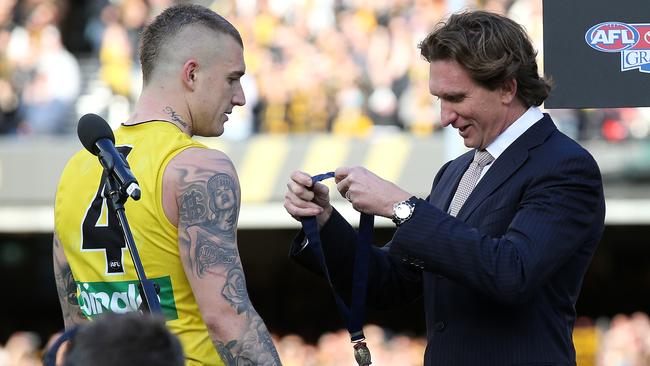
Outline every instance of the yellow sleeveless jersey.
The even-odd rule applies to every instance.
[[[125,156],[142,190],[140,201],[129,199],[125,204],[126,215],[147,277],[160,285],[159,297],[168,328],[180,338],[185,352],[187,365],[223,365],[213,345],[184,272],[179,255],[177,228],[171,224],[165,215],[162,204],[162,179],[165,168],[171,159],[184,149],[192,147],[207,148],[192,139],[171,123],[159,121],[152,121],[130,126],[122,126],[115,131],[117,149]],[[107,201],[103,196],[103,170],[97,157],[83,149],[75,154],[65,167],[57,189],[55,208],[55,228],[78,286],[77,290],[79,303],[86,317],[91,318],[105,312],[121,313],[135,311],[141,302],[137,286],[137,277],[132,260],[116,217],[109,214]]]

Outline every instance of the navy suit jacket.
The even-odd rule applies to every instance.
[[[391,242],[381,248],[373,248],[369,271],[368,306],[383,308],[393,307],[423,296],[428,342],[425,354],[425,365],[495,365],[575,365],[575,352],[572,340],[572,332],[576,316],[575,307],[584,275],[603,232],[605,207],[600,172],[592,156],[575,142],[557,130],[550,117],[545,115],[507,148],[484,175],[455,218],[446,213],[460,179],[474,157],[471,151],[444,165],[436,175],[429,198],[418,202],[412,217],[397,229]],[[355,230],[336,211],[320,231],[324,251],[332,280],[338,292],[345,298],[349,297],[356,238]],[[302,231],[295,240],[290,256],[311,270],[320,274],[311,246],[301,250]]]

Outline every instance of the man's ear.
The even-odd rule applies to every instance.
[[[199,66],[198,62],[194,59],[189,59],[184,63],[182,71],[182,82],[185,87],[191,90],[194,90],[196,86],[196,79]]]
[[[504,82],[500,88],[501,99],[502,103],[507,104],[511,103],[515,98],[517,94],[517,82],[515,78],[510,78]]]

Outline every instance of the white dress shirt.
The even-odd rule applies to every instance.
[[[494,159],[492,163],[484,167],[479,178],[480,180],[504,151],[518,138],[523,134],[538,121],[543,118],[543,114],[539,108],[535,106],[531,106],[530,108],[495,139],[486,149],[491,154]]]

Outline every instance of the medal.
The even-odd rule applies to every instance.
[[[359,366],[371,366],[371,354],[364,340],[363,327],[369,267],[369,259],[373,239],[374,216],[369,214],[361,213],[357,242],[357,249],[354,259],[352,282],[352,296],[349,308],[336,291],[330,277],[324,255],[319,232],[318,224],[315,217],[305,217],[301,219],[304,232],[314,250],[315,255],[321,267],[323,274],[327,280],[334,295],[337,306],[347,326],[353,344],[355,360]],[[334,171],[318,175],[312,177],[313,184],[324,179],[335,177]]]
[[[371,360],[371,355],[369,350],[367,347],[365,342],[357,342],[354,346],[354,355],[355,359],[359,366],[368,366],[372,363]]]

